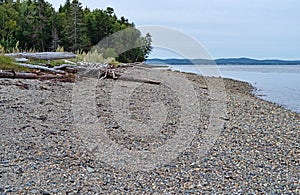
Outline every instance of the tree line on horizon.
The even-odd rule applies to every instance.
[[[68,0],[56,11],[50,3],[44,0],[0,0],[0,45],[7,51],[11,51],[17,46],[19,50],[54,51],[59,47],[63,47],[65,51],[75,52],[82,51],[88,52],[103,39],[108,36],[125,29],[126,35],[121,36],[127,40],[118,40],[116,37],[112,42],[113,47],[102,48],[101,52],[107,57],[116,57],[119,62],[127,62],[144,61],[151,51],[151,35],[149,34],[142,36],[141,32],[135,28],[135,24],[130,22],[124,16],[118,18],[114,12],[114,8],[108,7],[104,10],[98,9],[83,8],[81,3],[77,0]],[[128,40],[132,44],[138,47],[126,50]]]

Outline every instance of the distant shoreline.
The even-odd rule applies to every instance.
[[[195,64],[200,65],[211,65],[215,64],[220,65],[300,65],[300,60],[279,60],[275,59],[269,60],[260,60],[248,58],[223,58],[212,60],[214,59],[178,59],[174,58],[166,59],[152,58],[154,59],[149,59],[145,62],[148,64],[159,64],[180,65],[191,65]]]

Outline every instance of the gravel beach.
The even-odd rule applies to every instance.
[[[149,74],[151,79],[158,80],[157,72],[177,78],[183,76],[189,81],[195,93],[193,98],[186,94],[186,100],[198,99],[197,112],[191,107],[186,107],[185,112],[194,114],[189,125],[189,119],[183,120],[181,114],[183,107],[178,92],[163,83],[159,85],[142,83],[132,91],[128,99],[128,107],[123,108],[115,96],[114,89],[127,90],[133,81],[125,81],[116,86],[116,80],[109,79],[97,80],[93,92],[94,101],[90,104],[95,106],[93,112],[86,114],[90,102],[74,90],[77,84],[51,81],[0,79],[0,194],[192,194],[300,194],[300,115],[287,110],[275,104],[261,100],[252,95],[253,88],[246,83],[229,79],[207,78],[195,75],[154,69],[144,67],[142,68],[128,68],[128,73],[136,71],[134,75]],[[116,166],[100,156],[98,148],[92,146],[93,139],[104,133],[115,143],[131,151],[143,151],[152,152],[176,135],[180,125],[182,122],[190,129],[196,130],[191,141],[182,152],[159,166],[146,170],[142,169],[133,171],[126,167]],[[204,155],[199,155],[198,148],[204,145],[203,136],[209,129],[210,118],[215,101],[209,95],[207,83],[210,80],[224,83],[226,95],[224,102],[227,106],[225,115],[221,118],[223,124],[219,134]],[[116,104],[122,109],[127,108],[128,119],[151,126],[151,114],[166,112],[161,128],[157,133],[144,136],[142,132],[134,133],[123,125],[132,125],[118,120]],[[91,121],[79,121],[83,119],[90,120],[86,115],[90,115],[99,122],[98,131],[90,134],[79,123],[96,125]],[[79,92],[88,95],[90,84],[88,78],[80,78],[81,85],[86,87]],[[83,101],[85,106],[76,107],[76,101]],[[154,104],[159,108],[165,107],[167,109],[151,110]],[[83,118],[77,116],[81,113]]]

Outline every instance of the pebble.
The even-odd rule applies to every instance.
[[[9,164],[9,160],[5,159],[1,161],[1,164]]]
[[[0,79],[0,117],[0,130],[0,194],[151,194],[299,194],[299,140],[300,116],[274,104],[258,99],[252,95],[252,87],[246,83],[228,79],[224,79],[227,95],[227,114],[220,119],[225,123],[224,130],[204,156],[199,156],[197,148],[204,145],[202,133],[208,130],[211,105],[208,95],[205,78],[192,75],[185,76],[193,82],[203,115],[199,116],[199,122],[196,126],[199,130],[189,148],[164,165],[151,170],[142,170],[134,172],[112,166],[87,149],[87,144],[79,134],[78,127],[73,125],[72,102],[72,91],[75,84],[49,81],[20,80],[26,84],[26,90],[19,88],[18,80]],[[98,130],[105,131],[113,141],[125,147],[141,151],[150,151],[165,144],[168,139],[175,135],[179,119],[180,106],[174,93],[166,87],[144,84],[137,88],[130,105],[132,117],[141,122],[148,122],[152,118],[143,110],[160,98],[169,108],[167,121],[163,133],[153,136],[139,137],[128,132],[113,117],[111,105],[111,90],[116,81],[105,79],[99,81],[96,91],[97,116],[104,123]],[[168,72],[175,75],[180,73]]]
[[[93,173],[95,170],[93,168],[89,167],[87,167],[87,171],[90,173]]]
[[[44,195],[50,195],[50,193],[46,191],[42,191],[41,194]]]

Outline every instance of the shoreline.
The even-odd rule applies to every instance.
[[[284,108],[290,111],[295,113],[300,114],[300,110],[295,108],[291,108],[291,105],[284,105],[284,103],[280,103],[275,100],[271,98],[271,100],[270,97],[266,94],[258,94],[260,93],[262,89],[260,89],[256,86],[253,86],[258,83],[254,82],[256,83],[251,83],[251,81],[246,81],[245,79],[243,80],[235,78],[228,76],[221,76],[221,78],[228,79],[230,79],[237,80],[237,81],[249,83],[253,88],[253,95],[258,98],[268,102],[276,104],[276,105]],[[177,72],[186,73],[192,73],[198,75],[197,73],[181,71],[181,70],[172,69],[172,65],[170,66],[168,66],[170,70]],[[265,97],[269,97],[269,98],[263,98]],[[241,65],[236,65],[239,66]],[[265,90],[264,92],[266,92]]]
[[[74,125],[74,118],[72,112],[72,91],[75,83],[66,83],[50,81],[0,79],[0,131],[1,135],[0,166],[0,193],[62,193],[69,192],[86,194],[91,193],[265,193],[299,193],[299,129],[300,115],[275,104],[253,96],[252,91],[253,87],[248,83],[230,79],[223,79],[227,95],[227,116],[224,127],[213,145],[204,156],[199,156],[196,149],[202,145],[202,135],[207,129],[211,108],[213,101],[209,98],[205,78],[194,74],[165,71],[165,73],[177,76],[184,74],[193,84],[200,106],[199,123],[195,124],[199,134],[194,139],[187,149],[169,162],[164,165],[153,170],[132,172],[126,169],[120,169],[108,164],[88,149],[85,140],[94,138],[80,135],[80,128]],[[116,81],[111,79],[99,80],[96,86],[95,93],[97,109],[95,115],[104,124],[100,128],[115,142],[133,150],[147,149],[150,151],[160,146],[176,134],[176,121],[181,120],[178,111],[180,107],[172,90],[158,85],[142,84],[131,97],[133,101],[130,108],[131,116],[136,120],[147,123],[149,119],[143,112],[155,97],[163,99],[170,107],[166,120],[170,121],[160,134],[140,139],[138,135],[133,135],[121,126],[115,120],[111,102],[112,89]],[[156,71],[143,66],[137,73],[151,74]],[[120,86],[126,89],[126,85],[131,83],[126,81]],[[136,68],[128,68],[129,72]]]

